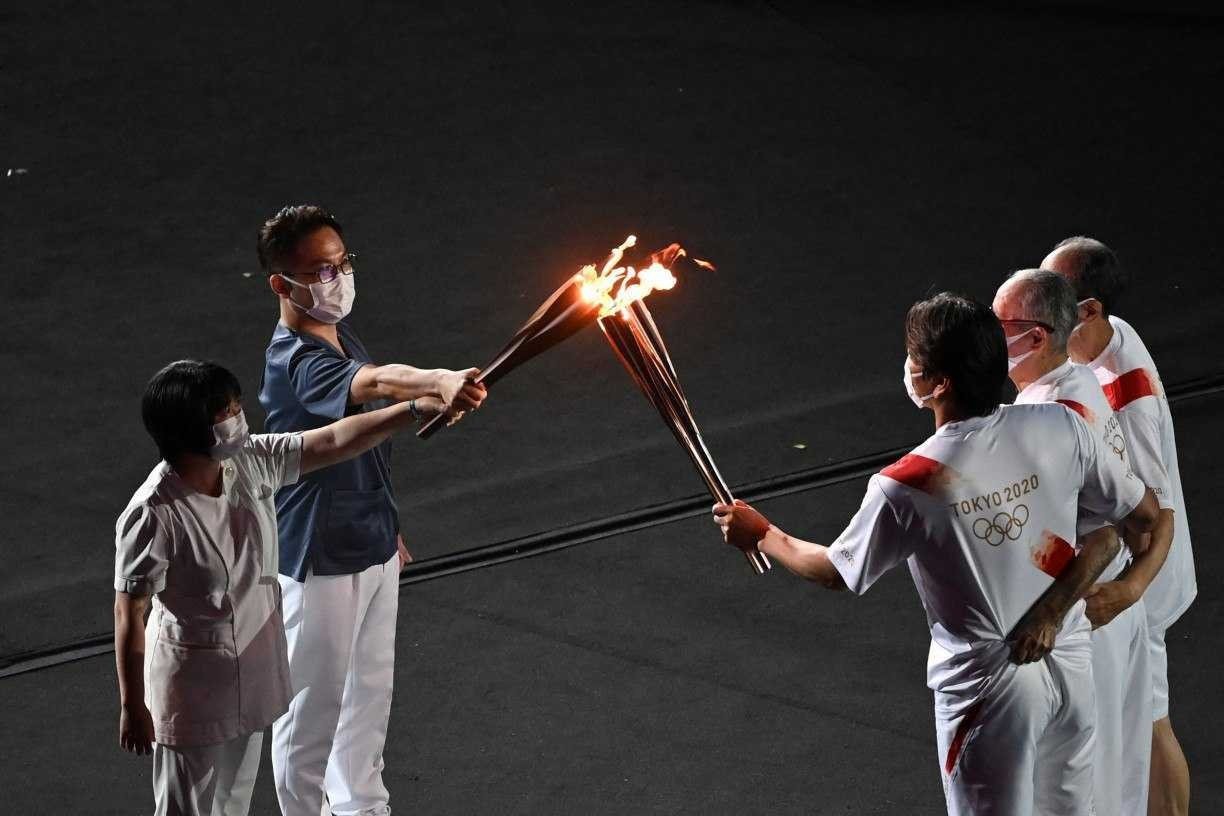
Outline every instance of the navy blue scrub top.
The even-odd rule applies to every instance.
[[[386,561],[395,553],[399,521],[389,470],[391,445],[389,440],[355,458],[304,475],[297,483],[282,488],[276,493],[279,545],[279,573],[302,582],[308,569],[319,575],[353,574]],[[345,321],[336,324],[342,350],[313,335],[295,332],[279,322],[268,346],[259,399],[266,413],[265,431],[272,433],[302,431],[322,427],[348,415],[385,406],[383,401],[359,406],[349,405],[352,378],[361,367],[372,362],[361,341]]]

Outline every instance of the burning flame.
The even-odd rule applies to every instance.
[[[601,270],[597,272],[594,265],[588,265],[582,268],[576,277],[582,284],[581,290],[583,298],[600,306],[599,317],[605,317],[619,312],[631,303],[642,299],[655,290],[669,290],[675,286],[676,279],[669,267],[681,257],[687,257],[685,250],[676,243],[650,256],[649,266],[639,270],[631,266],[618,266],[626,250],[636,246],[636,236],[630,234],[620,246],[612,250]],[[713,270],[714,266],[707,261],[691,258],[693,262],[704,268]]]

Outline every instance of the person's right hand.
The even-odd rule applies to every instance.
[[[140,755],[151,754],[154,737],[154,730],[151,714],[142,700],[132,705],[121,705],[119,728],[119,741],[123,750]]]
[[[487,395],[487,389],[474,381],[480,374],[480,369],[470,368],[462,371],[451,371],[444,373],[440,379],[439,394],[447,409],[452,414],[479,408]]]
[[[770,522],[754,508],[738,499],[732,505],[718,504],[713,506],[714,521],[722,530],[727,543],[749,553],[757,551],[758,544],[770,528]]]
[[[1061,627],[1061,621],[1045,614],[1030,612],[1013,631],[1010,640],[1010,658],[1013,663],[1020,664],[1034,662],[1043,658],[1052,650]]]

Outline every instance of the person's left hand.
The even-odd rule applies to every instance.
[[[1138,596],[1127,581],[1116,580],[1093,585],[1085,595],[1086,607],[1086,614],[1094,629],[1105,626],[1117,616],[1138,601]]]
[[[412,563],[413,559],[406,546],[401,535],[397,534],[397,553],[399,557],[401,572],[408,564]]]
[[[746,552],[756,552],[759,543],[771,526],[767,518],[749,505],[736,499],[733,505],[717,504],[713,507],[714,521],[722,530],[727,543]]]
[[[1057,635],[1061,628],[1061,620],[1050,620],[1050,616],[1031,612],[1013,631],[1010,639],[1012,647],[1010,657],[1013,663],[1024,664],[1040,660],[1052,650]]]

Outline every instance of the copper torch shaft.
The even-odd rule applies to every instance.
[[[718,470],[705,444],[682,390],[661,335],[644,304],[639,301],[633,305],[629,322],[640,343],[649,347],[652,351],[651,359],[659,383],[675,417],[675,426],[683,429],[687,444],[686,448],[704,478],[711,493],[720,503],[729,504],[734,502],[733,494]],[[760,575],[771,567],[768,557],[758,551],[744,552],[754,570]]]
[[[660,333],[643,304],[636,302],[619,317],[613,316],[601,319],[599,324],[620,360],[643,393],[654,406],[690,458],[712,496],[719,502],[728,504],[734,501],[732,493],[716,468],[685,398]],[[760,575],[771,567],[767,557],[759,551],[745,554],[754,570]]]
[[[598,306],[583,299],[578,281],[573,278],[559,288],[546,300],[494,358],[480,372],[475,381],[488,387],[522,364],[567,338],[595,320]],[[444,412],[429,420],[416,434],[425,440],[446,425],[447,416]]]

